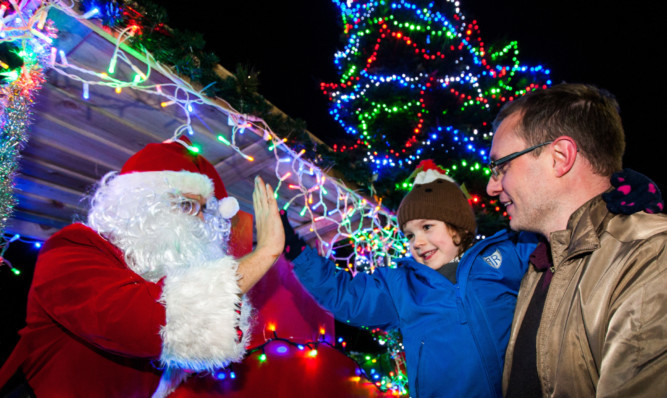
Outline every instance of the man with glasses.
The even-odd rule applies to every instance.
[[[71,224],[52,236],[44,245],[37,262],[28,300],[26,326],[20,333],[21,339],[0,373],[0,387],[19,368],[37,397],[157,397],[169,395],[191,372],[210,371],[243,358],[250,337],[249,324],[250,305],[244,295],[275,262],[285,245],[282,225],[271,187],[256,177],[253,198],[258,242],[254,251],[237,260],[227,250],[232,218],[238,209],[238,201],[229,197],[215,168],[204,158],[189,151],[190,142],[183,139],[157,144],[150,144],[129,159],[119,173],[111,173],[103,178],[93,196],[87,222]]]
[[[521,285],[505,362],[503,392],[509,397],[563,396],[576,397],[601,396],[663,396],[667,388],[667,216],[640,212],[630,215],[615,215],[608,211],[602,196],[611,193],[610,176],[620,170],[625,141],[617,101],[608,93],[588,85],[563,84],[529,93],[505,106],[493,123],[496,128],[491,151],[491,176],[487,188],[488,195],[495,196],[506,207],[512,229],[535,232],[544,238],[531,257],[531,265]],[[646,188],[651,194],[658,189],[650,183]],[[654,210],[662,211],[662,204]]]

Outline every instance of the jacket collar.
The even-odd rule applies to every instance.
[[[584,204],[571,215],[569,219],[567,229],[551,233],[550,238],[551,249],[555,268],[565,260],[574,256],[593,251],[600,247],[599,236],[608,222],[612,215],[608,212],[605,201],[598,195]]]

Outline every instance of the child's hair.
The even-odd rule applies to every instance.
[[[475,238],[475,233],[468,231],[463,228],[454,226],[446,223],[447,228],[452,238],[454,245],[458,247],[458,255],[461,255],[473,245]]]
[[[412,189],[403,199],[397,211],[398,224],[402,231],[408,221],[418,219],[429,219],[443,221],[449,226],[457,228],[456,232],[460,239],[460,245],[465,249],[469,248],[468,242],[472,242],[476,228],[476,223],[474,213],[465,195],[453,179],[447,175],[431,161],[424,161],[418,167],[419,171]]]

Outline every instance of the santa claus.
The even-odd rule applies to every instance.
[[[26,326],[20,333],[20,341],[0,373],[0,386],[19,368],[37,397],[159,397],[167,395],[192,372],[210,371],[242,358],[248,341],[250,305],[243,296],[271,266],[282,252],[284,236],[276,202],[271,187],[257,176],[253,196],[257,233],[257,244],[253,252],[238,260],[227,254],[226,247],[230,231],[230,219],[239,208],[236,200],[228,197],[219,175],[206,159],[189,151],[187,140],[174,141],[149,145],[130,158],[119,173],[111,173],[103,178],[93,196],[87,223],[75,223],[54,234],[44,245],[37,262],[28,300]]]

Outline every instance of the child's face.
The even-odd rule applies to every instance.
[[[450,262],[459,254],[459,248],[454,243],[453,238],[445,222],[436,220],[418,219],[407,221],[404,226],[403,230],[406,237],[409,241],[410,252],[416,261],[433,269],[437,269]]]

